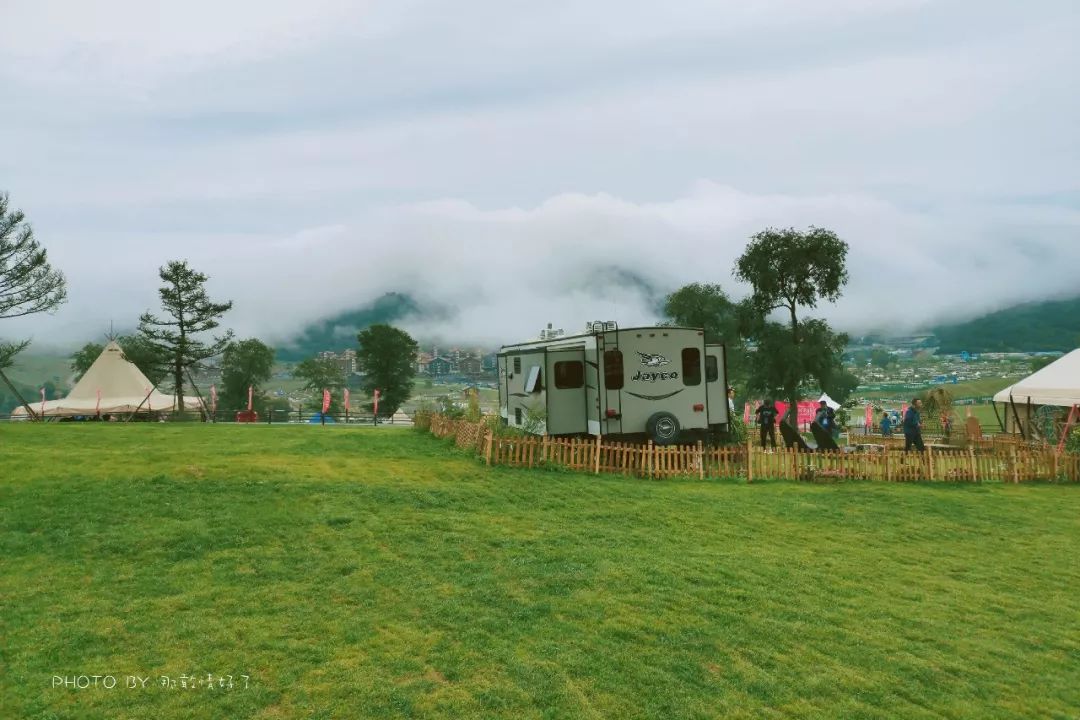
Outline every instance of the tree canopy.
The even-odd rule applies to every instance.
[[[409,334],[402,330],[385,324],[374,324],[358,334],[359,348],[357,355],[358,366],[364,374],[362,389],[371,396],[377,388],[381,396],[379,408],[381,415],[391,416],[410,396],[416,371],[415,360],[418,348],[417,344]]]
[[[205,288],[207,276],[189,267],[187,261],[172,261],[158,271],[164,285],[158,290],[165,314],[162,318],[148,311],[140,317],[139,333],[167,361],[173,381],[173,396],[183,398],[184,374],[189,368],[206,359],[219,355],[232,339],[232,330],[206,341],[200,336],[219,327],[219,320],[232,306],[232,302],[216,303],[210,300]]]
[[[724,344],[726,348],[728,379],[729,383],[741,389],[746,380],[746,358],[745,347],[740,331],[740,320],[739,307],[731,301],[720,284],[696,283],[686,285],[667,296],[664,306],[664,313],[672,324],[687,327],[704,328],[706,342]]]
[[[753,339],[756,350],[752,365],[750,384],[753,389],[772,395],[781,394],[794,408],[807,381],[815,381],[839,402],[855,388],[854,376],[842,368],[841,358],[848,336],[833,331],[825,321],[818,319],[799,320],[801,308],[815,308],[820,301],[836,301],[848,279],[846,267],[847,243],[828,230],[812,227],[807,231],[769,228],[752,236],[747,248],[737,261],[733,272],[735,277],[751,285],[752,293],[745,303],[744,332]],[[784,311],[786,325],[769,319],[774,311]]]
[[[219,396],[220,407],[229,411],[247,408],[248,389],[253,387],[253,402],[255,410],[261,412],[265,411],[265,401],[260,390],[261,386],[271,378],[275,359],[275,350],[254,337],[230,343],[224,348],[221,365],[222,390]]]
[[[21,210],[11,208],[8,194],[0,192],[0,319],[19,317],[38,313],[54,311],[67,300],[66,280],[63,274],[51,266],[46,251],[35,239],[32,228]],[[15,356],[29,345],[29,341],[17,342],[0,342],[0,371],[10,366]]]
[[[346,385],[346,379],[339,365],[334,360],[323,358],[309,358],[295,365],[292,372],[293,376],[304,381],[303,389],[314,394],[321,410],[322,390],[331,390],[331,404],[328,412],[335,413],[340,411],[341,403],[340,392]]]

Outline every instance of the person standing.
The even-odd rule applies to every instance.
[[[815,419],[819,426],[820,426],[830,434],[834,434],[835,424],[835,413],[831,407],[830,408],[825,400],[820,400],[819,407]]]
[[[882,413],[882,418],[880,422],[881,433],[883,437],[892,437],[892,422],[887,411]]]
[[[729,409],[729,417],[735,417],[735,390],[733,386],[729,386],[727,389],[727,397]]]
[[[905,439],[905,453],[914,447],[921,452],[926,450],[921,434],[921,400],[915,397],[907,410],[903,420],[903,428]]]
[[[775,405],[771,399],[767,399],[756,411],[756,417],[759,427],[761,447],[766,448],[766,438],[770,439],[773,449],[777,448],[775,429],[775,423],[777,412]]]

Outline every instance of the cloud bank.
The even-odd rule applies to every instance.
[[[236,301],[227,322],[241,333],[282,341],[306,324],[397,290],[457,311],[451,318],[409,323],[417,334],[498,343],[529,337],[548,322],[574,330],[591,318],[635,323],[655,320],[648,286],[664,292],[691,281],[718,282],[740,296],[729,271],[751,234],[767,226],[828,226],[851,244],[851,282],[841,303],[817,310],[845,329],[910,328],[1031,299],[1080,292],[1074,275],[1080,256],[1080,101],[1070,84],[1080,66],[1080,14],[1070,2],[1009,3],[953,0],[697,2],[634,5],[605,0],[524,5],[497,2],[305,3],[158,4],[110,0],[88,10],[78,2],[12,0],[0,31],[0,92],[19,111],[0,114],[0,186],[25,210],[56,263],[69,276],[71,301],[55,317],[3,322],[0,335],[28,335],[43,343],[88,340],[156,305],[157,267],[179,256],[211,275],[213,294]]]

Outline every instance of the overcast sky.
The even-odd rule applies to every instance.
[[[183,0],[0,0],[0,186],[31,219],[37,236],[69,279],[71,301],[53,317],[0,322],[0,336],[33,336],[39,344],[99,339],[110,325],[133,326],[140,312],[156,305],[157,267],[180,257],[212,276],[212,295],[236,301],[226,323],[241,333],[280,341],[305,323],[397,290],[459,309],[450,322],[409,324],[413,331],[500,343],[531,336],[548,321],[575,331],[589,318],[633,323],[653,320],[641,294],[622,280],[628,272],[670,290],[690,281],[720,282],[737,298],[747,291],[731,279],[732,264],[752,233],[767,226],[826,226],[850,242],[851,283],[840,304],[818,310],[845,329],[900,328],[1044,296],[1080,293],[1080,4],[1073,0],[684,0],[631,3],[613,0],[392,0]]]

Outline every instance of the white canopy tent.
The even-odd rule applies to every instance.
[[[1068,408],[1080,404],[1080,348],[1065,355],[1049,365],[997,393],[993,399],[995,403],[1004,403],[1006,407],[1004,429],[1010,431],[1022,430],[1025,425],[1031,421],[1033,409],[1042,406],[1054,406]],[[1016,428],[1018,421],[1021,428]]]
[[[141,413],[176,411],[175,398],[157,391],[139,368],[129,361],[118,344],[112,340],[79,381],[66,398],[30,404],[35,414],[51,417],[90,416],[112,414],[129,414],[137,410]],[[185,411],[200,411],[203,406],[198,397],[183,397],[183,406]],[[12,418],[27,417],[27,411],[23,406],[12,411]]]
[[[823,393],[819,399],[818,402],[824,401],[828,407],[835,411],[840,409],[841,405],[832,399],[827,393]]]
[[[1017,383],[997,393],[993,398],[995,402],[1038,405],[1051,405],[1063,407],[1070,407],[1080,403],[1080,348],[1069,353]]]

